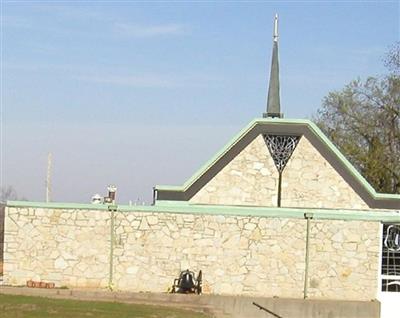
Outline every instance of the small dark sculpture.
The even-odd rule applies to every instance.
[[[172,293],[192,293],[201,294],[202,292],[202,272],[200,269],[199,273],[196,279],[194,272],[188,269],[186,270],[181,272],[179,278],[174,280],[174,283],[172,289]]]

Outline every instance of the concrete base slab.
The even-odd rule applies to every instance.
[[[109,301],[125,303],[135,303],[165,306],[170,306],[208,313],[211,317],[222,318],[269,318],[273,317],[278,318],[380,318],[380,303],[377,301],[360,301],[300,299],[247,297],[239,296],[204,295],[191,295],[159,293],[136,293],[102,290],[72,289],[41,289],[21,287],[14,287],[0,286],[0,293],[7,294],[73,299],[80,300]],[[253,304],[255,302],[269,311],[269,312],[260,309]]]

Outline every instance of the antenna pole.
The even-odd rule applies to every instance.
[[[48,153],[47,167],[47,171],[46,188],[46,202],[50,202],[51,192],[51,172],[52,158],[52,154],[50,153]]]

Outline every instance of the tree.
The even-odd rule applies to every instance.
[[[8,200],[19,200],[26,201],[25,197],[19,198],[17,193],[15,189],[11,186],[6,186],[8,187],[0,187],[0,203],[5,202]]]
[[[384,65],[394,74],[398,76],[400,75],[400,41],[398,42],[397,42],[392,46],[387,54],[384,59]]]
[[[364,81],[356,80],[347,85],[340,91],[330,92],[323,100],[322,106],[318,111],[314,119],[317,124],[378,192],[391,193],[400,193],[400,78],[399,74],[400,68],[400,45],[396,44],[386,56],[385,64],[392,73],[380,78],[371,77]]]

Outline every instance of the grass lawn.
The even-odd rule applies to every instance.
[[[84,301],[57,299],[50,299],[50,298],[0,294],[0,318],[42,318],[51,317],[70,318],[81,317],[106,318],[110,317],[123,318],[128,318],[132,317],[141,318],[204,318],[210,317],[205,314],[165,307],[145,305],[127,304],[108,302]]]

